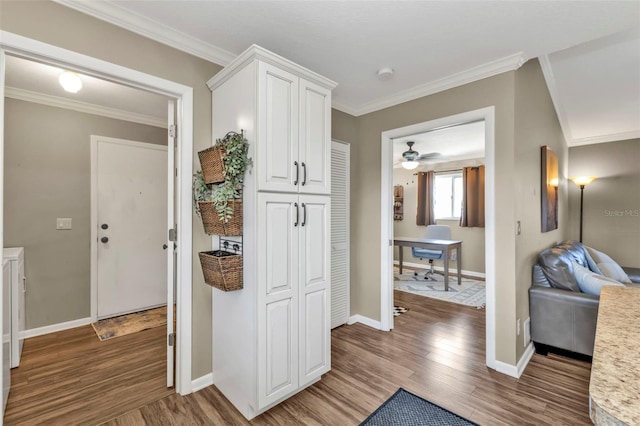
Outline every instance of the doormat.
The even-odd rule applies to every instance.
[[[161,326],[166,325],[166,306],[161,307],[133,313],[105,319],[101,320],[91,324],[100,340],[103,341],[149,329]]]
[[[470,426],[478,425],[454,413],[428,401],[401,388],[396,392],[365,420],[359,426],[418,426],[422,425],[427,426]]]
[[[462,283],[458,285],[457,276],[449,276],[449,290],[444,292],[444,276],[437,274],[433,275],[436,281],[426,280],[424,278],[414,276],[412,270],[407,270],[401,276],[396,270],[394,273],[394,289],[423,296],[474,307],[481,309],[485,307],[486,299],[485,282],[466,278],[462,278]]]

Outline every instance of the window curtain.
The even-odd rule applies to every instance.
[[[485,173],[485,166],[479,166],[477,167],[464,167],[462,173],[463,185],[462,208],[460,223],[460,227],[485,227]]]
[[[431,171],[426,172],[419,172],[418,175],[417,190],[418,194],[416,224],[425,226],[428,225],[435,224],[435,219],[433,199],[433,193],[435,172]]]

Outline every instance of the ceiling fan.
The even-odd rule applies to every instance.
[[[412,146],[416,143],[413,141],[408,141],[407,144],[409,148],[408,150],[402,153],[403,160],[402,163],[402,167],[409,170],[415,169],[419,165],[421,161],[423,161],[439,157],[442,155],[436,152],[421,154],[413,149]]]

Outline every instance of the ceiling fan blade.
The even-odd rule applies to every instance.
[[[416,160],[418,161],[430,159],[437,158],[441,156],[441,154],[436,152],[431,152],[433,153],[428,153],[420,155]]]

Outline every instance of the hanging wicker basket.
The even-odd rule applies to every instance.
[[[225,167],[224,163],[225,151],[222,146],[214,146],[199,152],[198,153],[205,184],[217,184],[223,182],[225,179]]]
[[[217,251],[200,252],[199,255],[205,283],[213,287],[223,291],[231,291],[243,289],[243,264],[242,255],[222,250],[215,250]]]
[[[243,228],[243,204],[241,199],[234,199],[229,202],[232,206],[233,210],[233,216],[225,223],[219,219],[218,213],[215,208],[214,204],[210,201],[198,201],[198,205],[200,212],[204,228],[206,234],[210,235],[231,236],[242,236]]]

